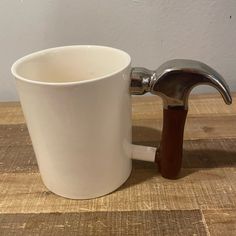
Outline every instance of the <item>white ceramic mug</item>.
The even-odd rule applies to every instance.
[[[129,90],[130,80],[131,60],[129,55],[121,50],[99,46],[70,46],[50,49],[34,53],[18,60],[12,67],[12,72],[16,79],[16,83],[30,135],[43,181],[49,190],[61,196],[77,199],[84,199],[97,197],[113,191],[125,182],[129,176],[132,168],[131,161],[132,154],[131,137],[131,104]],[[155,155],[155,150],[150,149]]]
[[[68,198],[79,199],[86,199],[101,196],[114,191],[126,181],[130,174],[132,166],[131,158],[154,161],[157,148],[141,147],[132,145],[131,134],[131,101],[130,90],[131,57],[125,52],[114,48],[99,46],[69,46],[49,49],[34,53],[19,59],[12,67],[12,72],[15,77],[21,103],[36,156],[40,172],[44,183],[48,189],[57,194]],[[143,78],[142,87],[146,87],[147,78]]]

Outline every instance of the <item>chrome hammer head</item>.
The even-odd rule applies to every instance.
[[[222,96],[226,104],[231,104],[232,100],[229,89],[227,85],[222,76],[210,67],[203,63],[198,61],[181,59],[177,59],[171,60],[163,64],[155,71],[148,70],[144,68],[137,67],[132,69],[131,74],[131,94],[143,94],[147,92],[157,95],[161,96],[164,102],[164,107],[175,107],[179,106],[187,108],[188,104],[188,98],[191,91],[196,85],[206,84],[216,88]]]

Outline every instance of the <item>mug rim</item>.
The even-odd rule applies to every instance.
[[[89,83],[99,81],[115,75],[119,73],[131,65],[131,58],[129,54],[123,50],[107,46],[97,45],[69,45],[67,46],[62,46],[49,48],[42,50],[37,51],[26,55],[20,58],[14,62],[11,68],[11,72],[12,74],[15,78],[28,83],[40,85],[67,86],[81,84]],[[123,66],[117,70],[114,71],[103,76],[100,76],[86,80],[77,81],[59,82],[49,82],[34,80],[29,79],[22,76],[17,73],[17,67],[28,60],[32,59],[35,57],[46,54],[51,52],[65,49],[76,48],[91,48],[91,47],[103,49],[107,49],[115,51],[119,53],[121,53],[127,57],[127,63]]]

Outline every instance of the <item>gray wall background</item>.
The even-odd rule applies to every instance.
[[[184,58],[200,60],[210,65],[223,75],[230,86],[232,91],[236,91],[236,0],[230,0],[128,0],[52,0],[0,0],[0,101],[18,100],[14,82],[10,73],[10,67],[15,60],[31,52],[51,47],[75,44],[94,44],[111,46],[125,50],[132,56],[133,66],[144,66],[153,70],[166,60],[177,58]],[[211,91],[207,86],[198,88],[198,92]]]

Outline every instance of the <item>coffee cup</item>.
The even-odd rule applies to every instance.
[[[121,50],[104,46],[84,45],[75,45],[48,49],[30,54],[16,61],[12,67],[12,73],[16,79],[16,85],[42,179],[47,188],[51,191],[61,196],[74,199],[86,199],[98,197],[109,193],[115,190],[125,182],[131,173],[132,165],[132,159],[136,159],[156,162],[163,177],[173,179],[177,178],[181,168],[183,136],[184,126],[188,108],[188,96],[194,86],[201,84],[207,84],[216,88],[221,94],[227,104],[232,103],[229,89],[223,78],[215,71],[207,65],[197,61],[178,59],[169,61],[160,66],[156,71],[138,67],[131,67],[131,58],[127,53]],[[146,147],[132,144],[131,99],[132,94],[141,95],[147,92],[161,96],[163,100],[163,122],[162,139],[159,147]]]

